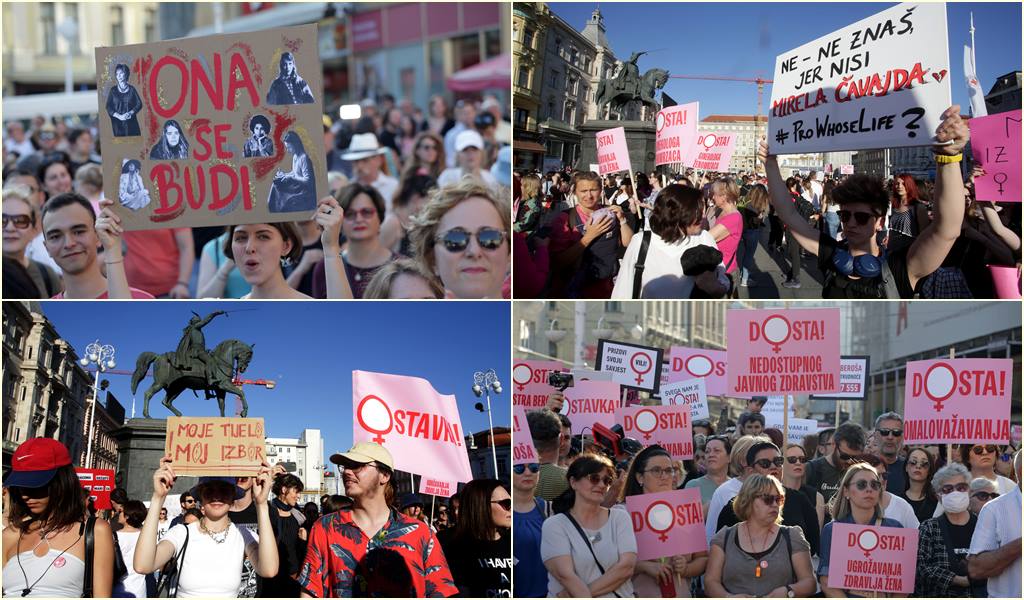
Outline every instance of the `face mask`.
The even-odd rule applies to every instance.
[[[967,492],[953,492],[941,496],[941,503],[946,513],[959,513],[968,509],[970,499]]]

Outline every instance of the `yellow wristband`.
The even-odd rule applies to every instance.
[[[962,152],[952,156],[936,154],[934,156],[936,163],[941,164],[957,163],[962,161],[963,156]]]

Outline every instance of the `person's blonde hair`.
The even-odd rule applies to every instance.
[[[712,185],[712,194],[722,191],[728,196],[731,202],[736,203],[740,196],[740,187],[731,179],[722,178],[715,181]]]
[[[764,435],[752,436],[754,435],[743,435],[733,445],[730,455],[729,472],[732,477],[738,477],[742,475],[746,466],[746,456],[747,452],[752,445],[756,443],[765,442],[771,443],[771,439]]]
[[[30,212],[31,226],[35,227],[39,220],[38,210],[30,199],[32,193],[29,187],[21,184],[9,184],[3,188],[2,197],[2,201],[5,206],[10,200],[24,202],[28,207]]]
[[[885,490],[885,485],[875,468],[866,462],[858,462],[850,465],[844,473],[839,487],[829,504],[829,513],[834,521],[846,518],[851,512],[849,499],[843,493],[850,485],[853,477],[859,472],[866,471],[872,473],[881,486],[879,492],[879,501],[875,507],[872,522],[881,519],[883,514],[881,495]]]
[[[93,163],[89,163],[79,167],[75,172],[74,183],[80,186],[84,184],[89,186],[98,192],[102,192],[103,188],[103,175],[101,166]]]
[[[521,198],[525,201],[531,200],[535,197],[539,195],[541,187],[540,179],[537,175],[531,174],[521,177]]]
[[[767,189],[762,185],[759,184],[752,187],[747,193],[746,198],[748,207],[759,215],[763,215],[767,214],[769,205],[769,195]]]
[[[733,510],[739,521],[746,521],[751,517],[753,504],[757,496],[770,493],[776,493],[785,497],[785,489],[782,483],[772,475],[765,475],[755,473],[747,477],[744,481],[739,492],[733,501]],[[775,523],[781,525],[783,519],[782,512],[782,504]]]
[[[494,206],[501,220],[503,230],[508,237],[511,227],[511,210],[506,198],[498,198],[490,188],[472,179],[463,179],[457,183],[446,186],[436,190],[417,216],[412,217],[412,227],[409,232],[410,242],[416,257],[423,267],[435,277],[436,260],[434,255],[435,239],[439,223],[446,213],[465,200],[478,197],[484,199]],[[510,252],[511,243],[506,243],[506,250]]]
[[[378,269],[369,282],[363,294],[363,299],[390,299],[392,286],[399,275],[408,275],[422,278],[426,281],[435,298],[441,298],[444,294],[444,290],[433,275],[425,270],[421,264],[407,258],[401,258],[390,262]]]

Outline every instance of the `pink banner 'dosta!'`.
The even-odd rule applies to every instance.
[[[1010,437],[1010,424],[1013,359],[946,359],[908,362],[906,367],[904,443],[925,444],[964,443],[1006,444]]]
[[[629,153],[623,126],[597,132],[596,136],[597,142],[597,155],[600,172],[602,176],[623,171],[630,173],[631,169]]]
[[[523,406],[529,409],[543,408],[547,402],[549,394],[556,390],[548,384],[548,375],[552,372],[557,372],[566,370],[561,362],[542,360],[522,360],[515,363],[513,369],[513,404]]]
[[[473,478],[464,441],[464,435],[454,395],[444,395],[437,393],[429,382],[421,378],[361,371],[353,371],[353,440],[379,443],[389,450],[395,461],[396,469],[430,477],[442,481],[467,482]]]
[[[699,103],[695,102],[687,104],[669,107],[657,112],[655,123],[656,129],[656,165],[682,163],[687,153],[692,147],[697,136],[697,128]]]
[[[705,551],[707,546],[700,490],[695,488],[656,493],[637,495],[626,497],[626,505],[629,512],[637,543],[637,559],[642,560],[651,560],[674,555]]]
[[[646,446],[658,444],[669,452],[674,460],[687,460],[693,458],[692,428],[689,403],[680,405],[646,406],[634,406],[618,408],[615,413],[616,422],[622,424],[625,436],[636,439]]]
[[[533,444],[525,409],[521,406],[513,406],[513,465],[534,463],[538,463],[539,459]]]
[[[873,526],[833,522],[828,581],[828,587],[851,590],[885,592],[908,594],[914,591],[919,533],[917,529]]]
[[[596,422],[611,428],[615,423],[615,411],[620,403],[621,385],[613,381],[601,381],[587,380],[576,382],[574,386],[566,389],[562,413],[568,417],[572,424],[572,435],[584,433],[584,429],[592,429]]]
[[[676,346],[671,346],[670,351],[670,367],[669,382],[675,382],[697,378],[701,378],[705,380],[707,394],[713,396],[725,395],[727,388],[726,372],[727,355],[726,351]]]
[[[699,135],[694,146],[692,146],[687,158],[687,166],[697,169],[717,171],[725,171],[729,170],[731,158],[735,149],[737,138],[736,134],[707,132]]]

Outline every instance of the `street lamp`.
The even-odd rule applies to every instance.
[[[77,39],[78,31],[78,24],[71,16],[67,16],[57,27],[57,31],[61,37],[65,40],[67,48],[66,53],[65,78],[65,93],[70,94],[73,92],[73,65],[72,61],[73,47]]]
[[[501,384],[496,373],[492,368],[485,372],[474,372],[474,383],[472,390],[476,397],[486,394],[487,407],[485,411],[481,402],[476,403],[475,408],[480,412],[486,412],[488,416],[495,478],[499,479],[493,428],[490,393],[492,389],[495,394],[500,394],[502,390]]]
[[[95,409],[98,398],[100,375],[108,369],[113,369],[116,365],[114,360],[115,348],[110,345],[103,345],[97,340],[87,346],[85,356],[80,359],[80,363],[84,368],[93,362],[97,367],[94,383],[94,395],[90,409],[86,461],[85,468],[92,468],[91,451],[95,427]]]

